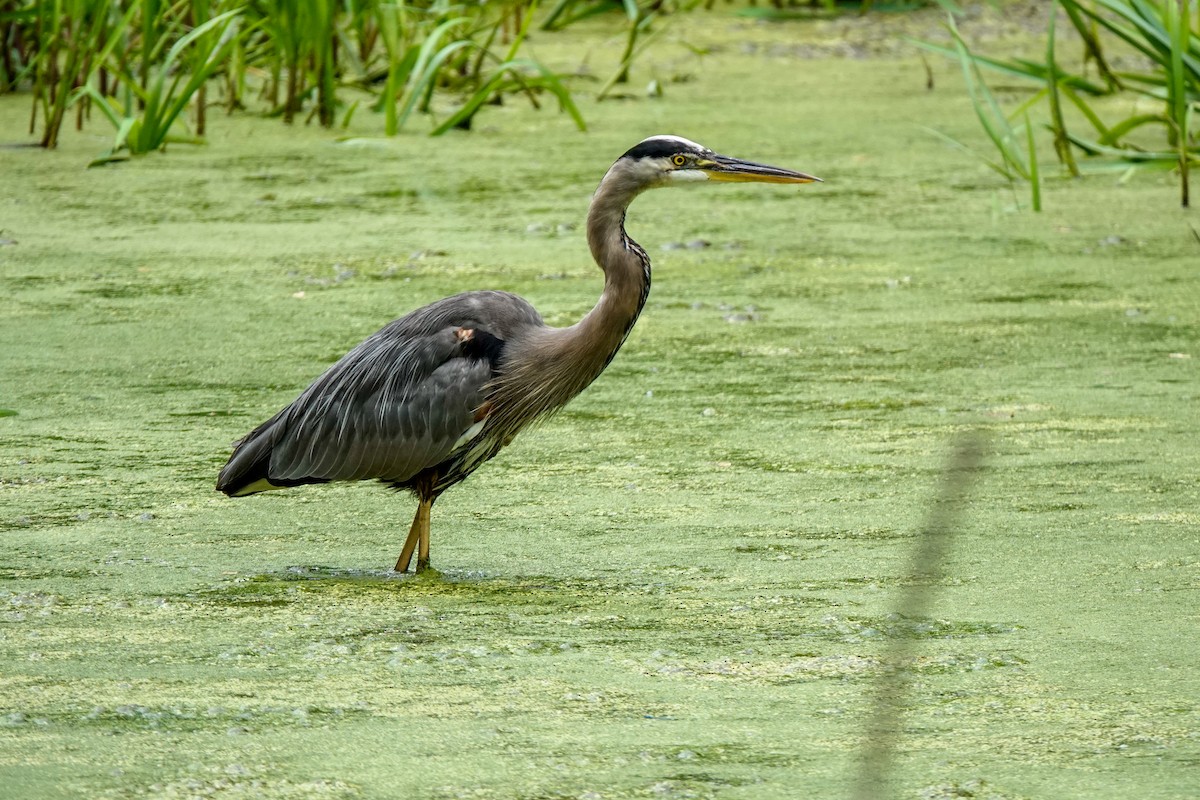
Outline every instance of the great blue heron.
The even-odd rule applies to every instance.
[[[550,328],[527,300],[503,291],[472,291],[437,301],[390,323],[346,354],[288,406],[241,440],[218,478],[217,489],[233,497],[310,483],[373,479],[414,492],[420,504],[394,570],[406,572],[415,548],[418,573],[429,566],[430,509],[437,497],[493,457],[527,425],[562,408],[605,369],[627,337],[646,301],[652,279],[649,256],[624,230],[625,209],[644,189],[706,181],[806,183],[820,180],[807,174],[726,157],[679,136],[653,136],[626,151],[607,171],[592,199],[587,218],[587,239],[593,257],[605,274],[605,287],[595,307],[573,326]]]

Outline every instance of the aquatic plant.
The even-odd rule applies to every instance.
[[[664,34],[668,27],[667,22],[673,15],[695,9],[700,5],[701,0],[597,0],[558,0],[543,20],[541,28],[548,31],[559,30],[601,13],[619,11],[626,17],[626,33],[622,53],[615,70],[597,93],[597,99],[605,99],[617,85],[628,83],[630,66],[648,46]],[[705,7],[710,10],[713,3],[709,0]]]
[[[1189,0],[1056,0],[1057,6],[1082,39],[1085,52],[1084,64],[1094,63],[1102,84],[1064,70],[1055,59],[1056,13],[1049,14],[1046,54],[1042,62],[1016,58],[1005,60],[969,53],[950,18],[954,48],[919,41],[920,47],[957,58],[976,75],[981,67],[1035,81],[1043,87],[1015,113],[1022,113],[1044,98],[1049,104],[1057,158],[1073,176],[1080,173],[1072,150],[1128,165],[1130,170],[1151,167],[1179,171],[1181,206],[1190,205],[1189,177],[1191,165],[1200,162],[1200,133],[1195,126],[1195,113],[1200,104],[1200,10]],[[1106,123],[1091,101],[1084,99],[1124,93],[1159,104],[1160,110],[1151,114],[1137,108],[1115,123]],[[1104,33],[1119,40],[1119,45],[1131,48],[1146,64],[1145,68],[1117,70],[1108,61]],[[1061,106],[1064,99],[1079,112],[1080,118],[1095,131],[1091,137],[1069,131]],[[1130,139],[1133,133],[1156,127],[1165,134],[1160,146]]]
[[[171,134],[175,123],[201,87],[217,71],[238,35],[235,26],[238,11],[234,10],[213,17],[178,39],[160,62],[145,70],[139,80],[121,68],[117,74],[126,90],[124,104],[99,91],[89,80],[72,94],[72,102],[83,97],[89,97],[118,130],[111,150],[92,163],[102,163],[119,158],[122,149],[138,155],[160,149],[169,141],[198,141],[195,137]],[[130,101],[133,94],[138,98],[136,104]],[[185,63],[190,63],[190,69],[182,68]],[[152,40],[144,36],[144,45]]]
[[[742,14],[763,19],[783,19],[810,16],[817,12],[823,15],[834,14],[851,9],[863,14],[874,10],[891,12],[900,11],[911,11],[927,6],[936,6],[950,13],[960,13],[962,8],[957,0],[883,0],[877,4],[875,0],[771,0],[767,6],[758,6],[756,0],[751,0],[748,8],[743,9]],[[716,0],[705,0],[706,8],[711,8]],[[989,0],[989,5],[996,6],[999,0]]]
[[[950,16],[947,24],[953,40],[955,53],[959,61],[976,116],[999,156],[998,160],[977,153],[958,140],[932,129],[931,132],[966,152],[977,155],[990,167],[1012,182],[1022,180],[1030,183],[1031,203],[1034,212],[1041,212],[1041,184],[1034,138],[1027,114],[1029,103],[1024,104],[1010,115],[1004,112],[983,78],[978,59],[972,54]]]
[[[518,54],[538,3],[521,0],[490,2],[384,2],[380,0],[254,0],[187,0],[171,4],[158,0],[17,0],[0,11],[0,92],[29,87],[34,101],[31,132],[42,122],[41,146],[54,147],[69,107],[78,106],[77,126],[81,128],[91,109],[97,107],[118,131],[113,148],[101,161],[121,152],[140,153],[159,148],[169,140],[196,141],[204,133],[208,83],[219,81],[228,112],[247,106],[246,88],[256,88],[267,113],[290,123],[304,115],[330,128],[342,107],[347,124],[359,102],[344,100],[351,89],[372,94],[388,135],[397,134],[416,112],[433,115],[435,94],[462,98],[448,125],[434,119],[432,133],[463,126],[487,103],[509,93],[521,94],[537,106],[539,93],[550,92],[580,129],[584,122],[562,79],[535,60]],[[190,108],[195,132],[177,130]]]
[[[21,75],[31,76],[34,90],[34,106],[29,128],[32,134],[39,110],[45,123],[40,145],[49,149],[56,146],[59,131],[70,103],[72,89],[81,83],[80,76],[90,75],[98,62],[103,61],[119,40],[119,29],[129,23],[130,13],[114,21],[110,0],[67,0],[63,2],[44,3],[28,8],[22,15],[12,11],[5,13],[6,35],[20,42],[32,42],[27,51],[14,57],[10,51],[6,57],[9,84],[15,85]],[[18,71],[12,66],[15,61],[26,65]]]

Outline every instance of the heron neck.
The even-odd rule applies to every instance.
[[[543,327],[532,330],[522,347],[511,349],[502,377],[490,398],[496,410],[489,419],[507,438],[536,417],[559,409],[589,385],[605,368],[621,346],[643,307],[650,285],[650,263],[644,251],[626,235],[623,225],[625,210],[639,191],[634,182],[611,169],[594,195],[588,216],[587,237],[593,256],[605,275],[605,287],[598,302],[578,323],[565,328]]]
[[[637,187],[621,174],[611,170],[602,181],[593,198],[587,221],[587,238],[593,258],[604,272],[605,284],[600,299],[593,308],[574,328],[579,346],[603,356],[602,369],[621,346],[644,306],[651,284],[650,260],[644,250],[627,235],[624,226],[626,209],[639,192]]]

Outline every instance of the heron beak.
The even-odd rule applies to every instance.
[[[788,184],[822,182],[822,179],[803,173],[715,154],[711,159],[697,164],[697,168],[704,172],[710,180],[728,182],[753,182],[784,183]]]

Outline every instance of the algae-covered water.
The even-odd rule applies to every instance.
[[[9,797],[726,798],[848,797],[883,658],[899,639],[914,648],[894,770],[897,798],[1194,798],[1200,790],[1200,450],[1197,446],[1200,243],[1166,173],[1049,182],[1040,216],[991,172],[923,130],[928,125],[985,148],[953,65],[934,63],[935,91],[915,56],[839,59],[836,48],[785,45],[822,28],[766,27],[714,14],[689,21],[691,40],[720,44],[703,58],[671,46],[642,67],[663,79],[667,97],[583,105],[592,130],[578,135],[565,118],[513,104],[485,111],[471,135],[370,139],[379,126],[361,111],[347,143],[322,130],[242,117],[212,120],[210,144],[86,171],[109,137],[99,121],[55,151],[0,149],[0,570],[0,783]],[[231,442],[295,396],[324,367],[391,318],[457,290],[500,287],[528,296],[553,324],[568,324],[590,308],[601,286],[580,225],[593,187],[611,161],[639,138],[662,131],[690,136],[726,153],[812,172],[828,183],[807,187],[721,186],[648,194],[630,209],[629,230],[655,258],[655,285],[644,316],[609,371],[558,418],[521,438],[434,509],[432,577],[388,573],[412,517],[412,500],[371,485],[311,487],[233,502],[211,488]],[[985,468],[969,491],[926,619],[891,615],[956,433],[985,431]],[[0,97],[0,140],[25,141],[26,98]],[[544,58],[575,59],[570,38],[538,43]]]

